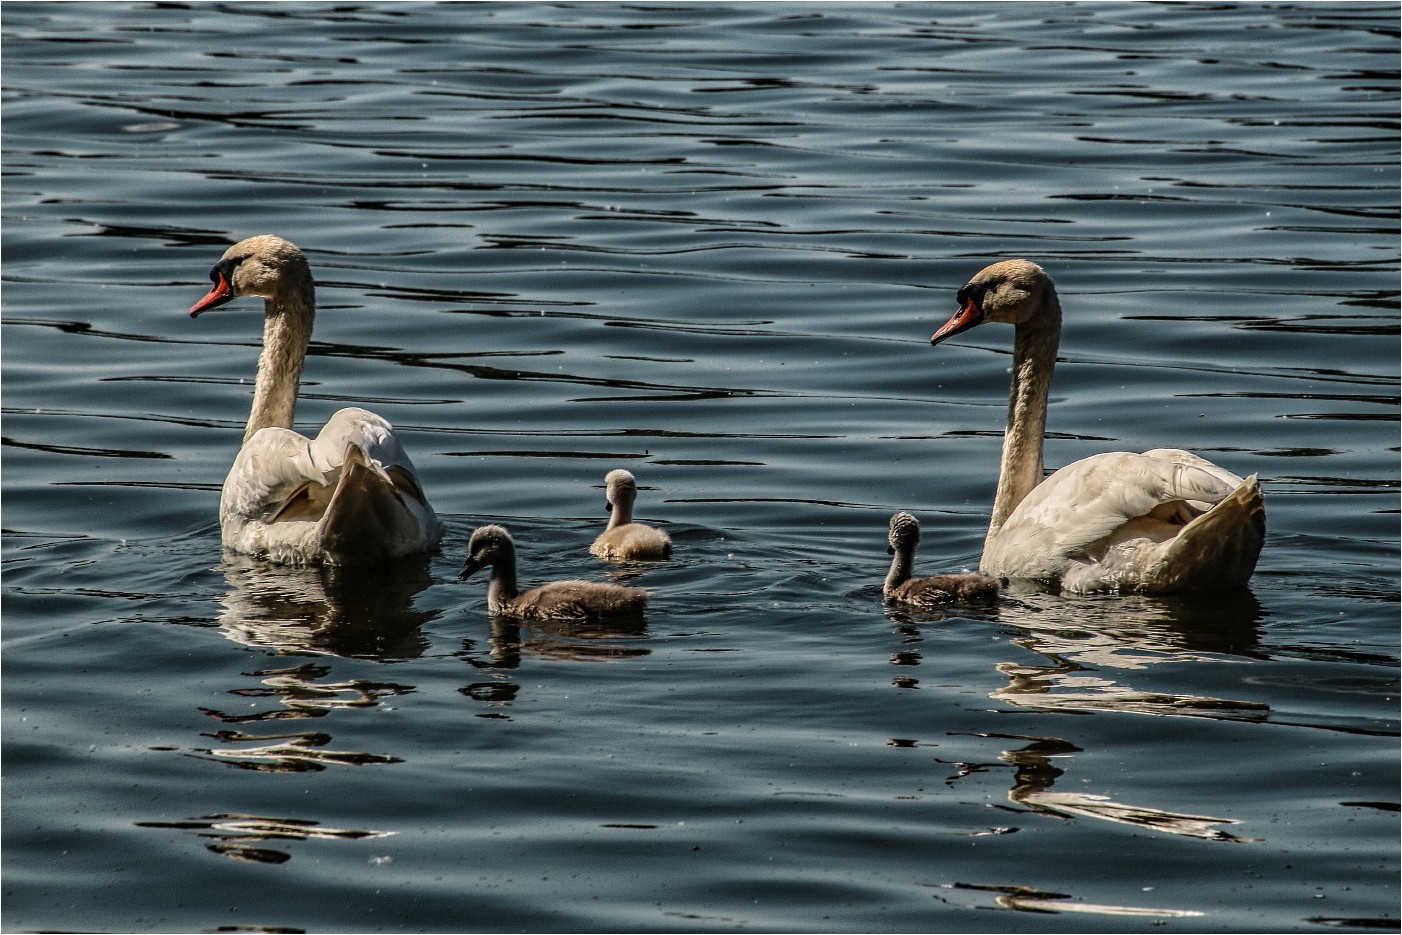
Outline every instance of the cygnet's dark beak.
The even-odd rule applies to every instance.
[[[466,580],[482,568],[483,566],[470,556],[459,573],[458,580]]]

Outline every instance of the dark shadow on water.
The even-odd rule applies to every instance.
[[[1132,684],[1138,674],[1158,665],[1189,663],[1230,663],[1267,658],[1258,648],[1263,609],[1249,589],[1166,596],[1132,595],[1066,596],[1014,584],[999,607],[998,622],[1014,628],[1010,642],[1047,660],[1043,665],[1011,660],[995,666],[1008,680],[1007,685],[989,694],[991,698],[1018,706],[1061,711],[1116,711],[1142,714],[1256,721],[1267,720],[1270,707],[1260,703],[1168,691],[1136,689]]]
[[[491,617],[484,646],[474,639],[466,639],[457,655],[470,665],[484,673],[483,680],[470,683],[459,689],[459,693],[489,708],[478,717],[505,719],[509,717],[504,711],[517,699],[521,686],[506,674],[522,668],[532,657],[543,660],[578,662],[621,662],[650,655],[652,650],[632,643],[648,637],[646,619],[640,615],[585,623],[542,621],[532,621],[526,624],[513,618],[498,616]]]
[[[1266,656],[1257,649],[1262,608],[1250,590],[1167,596],[1122,595],[1068,596],[1021,583],[1012,583],[994,608],[951,607],[947,610],[916,615],[888,612],[903,647],[891,655],[892,666],[919,666],[922,654],[912,646],[926,638],[922,629],[993,621],[1008,633],[1010,643],[1045,660],[1038,664],[1024,659],[993,664],[1007,684],[989,691],[989,698],[1018,710],[1053,714],[1111,712],[1119,714],[1257,722],[1270,720],[1270,706],[1259,702],[1164,690],[1160,673],[1153,689],[1138,688],[1132,683],[1157,665],[1179,663],[1236,665]],[[1092,819],[1159,833],[1227,842],[1248,840],[1220,829],[1238,820],[1125,803],[1099,793],[1054,788],[1085,744],[1062,737],[980,732],[972,736],[1023,742],[1018,748],[1001,750],[997,762],[951,763],[957,770],[949,783],[1008,764],[1015,770],[1007,798],[1015,810],[1063,820]],[[892,681],[899,687],[914,687],[917,680],[904,673]],[[1058,721],[1068,728],[1076,721]]]
[[[226,552],[221,567],[229,587],[221,602],[219,626],[229,640],[279,656],[347,657],[389,662],[420,657],[428,643],[420,628],[438,612],[414,610],[413,598],[431,583],[427,555],[365,567],[284,566]],[[331,766],[368,766],[398,763],[401,758],[383,753],[332,748],[333,736],[325,730],[293,729],[295,724],[341,712],[382,707],[385,699],[412,692],[415,687],[386,680],[334,679],[330,660],[261,667],[241,674],[258,681],[227,688],[224,693],[238,699],[224,706],[201,706],[201,712],[222,726],[202,735],[219,743],[191,754],[230,767],[258,772],[319,772]],[[247,860],[247,851],[237,849],[224,855]]]
[[[1117,594],[1077,595],[1059,594],[1027,582],[1008,582],[999,609],[997,621],[1020,628],[1035,640],[1044,640],[1047,647],[1100,645],[1116,649],[1178,653],[1210,653],[1263,659],[1267,656],[1259,649],[1260,626],[1267,613],[1249,588],[1167,595]]]
[[[226,554],[221,567],[229,586],[218,623],[227,637],[235,642],[288,654],[315,653],[388,661],[420,657],[428,644],[420,628],[439,613],[414,609],[413,598],[431,584],[428,556],[417,556],[370,566],[351,567],[275,565],[245,556]]]

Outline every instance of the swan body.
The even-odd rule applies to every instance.
[[[985,602],[996,600],[999,593],[999,585],[997,579],[981,574],[950,574],[921,577],[913,577],[914,556],[919,539],[919,521],[908,512],[898,512],[891,517],[888,534],[888,551],[892,556],[892,563],[883,585],[883,596],[890,601],[918,608],[934,608],[954,602],[978,601]]]
[[[465,580],[482,568],[491,568],[487,599],[488,610],[490,614],[537,620],[553,619],[586,622],[618,617],[639,615],[645,610],[648,596],[646,590],[608,583],[573,580],[551,582],[522,592],[518,590],[514,542],[506,529],[495,524],[477,528],[469,539],[467,559],[459,575],[459,580]]]
[[[650,526],[632,521],[632,512],[637,493],[635,478],[628,470],[616,469],[605,476],[606,508],[611,515],[606,529],[596,537],[590,547],[590,553],[600,559],[630,561],[664,560],[670,558],[672,545],[670,537],[663,531]]]
[[[1060,336],[1061,310],[1052,280],[1039,266],[1023,259],[995,263],[976,274],[958,293],[959,310],[931,337],[932,345],[990,320],[1015,325],[1013,376],[1000,474],[981,564],[982,572],[1001,578],[1027,578],[1059,583],[1063,589],[1080,592],[1103,591],[1171,592],[1245,586],[1253,571],[1264,539],[1264,501],[1256,475],[1244,479],[1190,452],[1174,449],[1104,453],[1076,461],[1043,479],[1042,447],[1050,382]]]
[[[294,244],[273,235],[260,235],[233,245],[209,274],[214,287],[189,310],[192,318],[246,295],[265,299],[264,337],[250,415],[241,448],[223,485],[220,504],[221,539],[225,548],[282,563],[353,564],[400,557],[432,550],[441,539],[442,527],[424,495],[413,466],[386,419],[355,406],[336,411],[313,440],[292,430],[298,384],[314,319],[314,288],[306,258]]]

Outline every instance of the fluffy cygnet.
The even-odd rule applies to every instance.
[[[502,526],[490,525],[477,528],[469,539],[468,556],[459,576],[462,581],[484,567],[492,568],[487,597],[488,611],[493,614],[529,619],[558,619],[586,621],[641,614],[646,606],[648,595],[643,589],[598,582],[567,580],[552,582],[518,593],[514,541]]]
[[[600,559],[630,561],[664,560],[670,558],[672,543],[667,533],[653,527],[632,521],[632,512],[637,493],[635,479],[629,471],[617,468],[605,476],[606,496],[606,508],[611,514],[606,528],[591,544],[590,553]]]
[[[919,540],[919,522],[912,514],[900,512],[892,516],[889,527],[888,551],[894,557],[883,587],[883,594],[888,600],[915,607],[933,607],[960,601],[975,601],[986,602],[995,600],[999,592],[999,585],[996,579],[980,574],[952,574],[923,577],[912,577],[915,550]]]

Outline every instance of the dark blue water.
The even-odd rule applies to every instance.
[[[1398,929],[1398,7],[1390,4],[218,4],[3,4],[4,925],[5,930],[1293,932]],[[933,350],[927,340],[973,271],[1010,255],[1036,259],[1056,278],[1066,316],[1046,443],[1051,467],[1101,450],[1185,447],[1264,483],[1269,535],[1249,593],[1195,599],[1007,593],[997,607],[912,617],[882,608],[886,519],[907,509],[923,520],[922,571],[976,566],[998,465],[1011,335],[988,327]],[[300,243],[315,269],[320,307],[297,422],[311,432],[337,407],[363,404],[394,421],[449,532],[440,555],[355,573],[281,568],[220,554],[216,501],[247,414],[260,331],[256,301],[190,320],[185,314],[228,244],[267,231]],[[611,576],[652,590],[645,624],[581,629],[490,620],[482,581],[456,582],[469,530],[490,521],[513,530],[526,579]],[[639,477],[639,514],[674,536],[674,562],[611,570],[585,551],[602,524],[602,476],[617,466]]]

